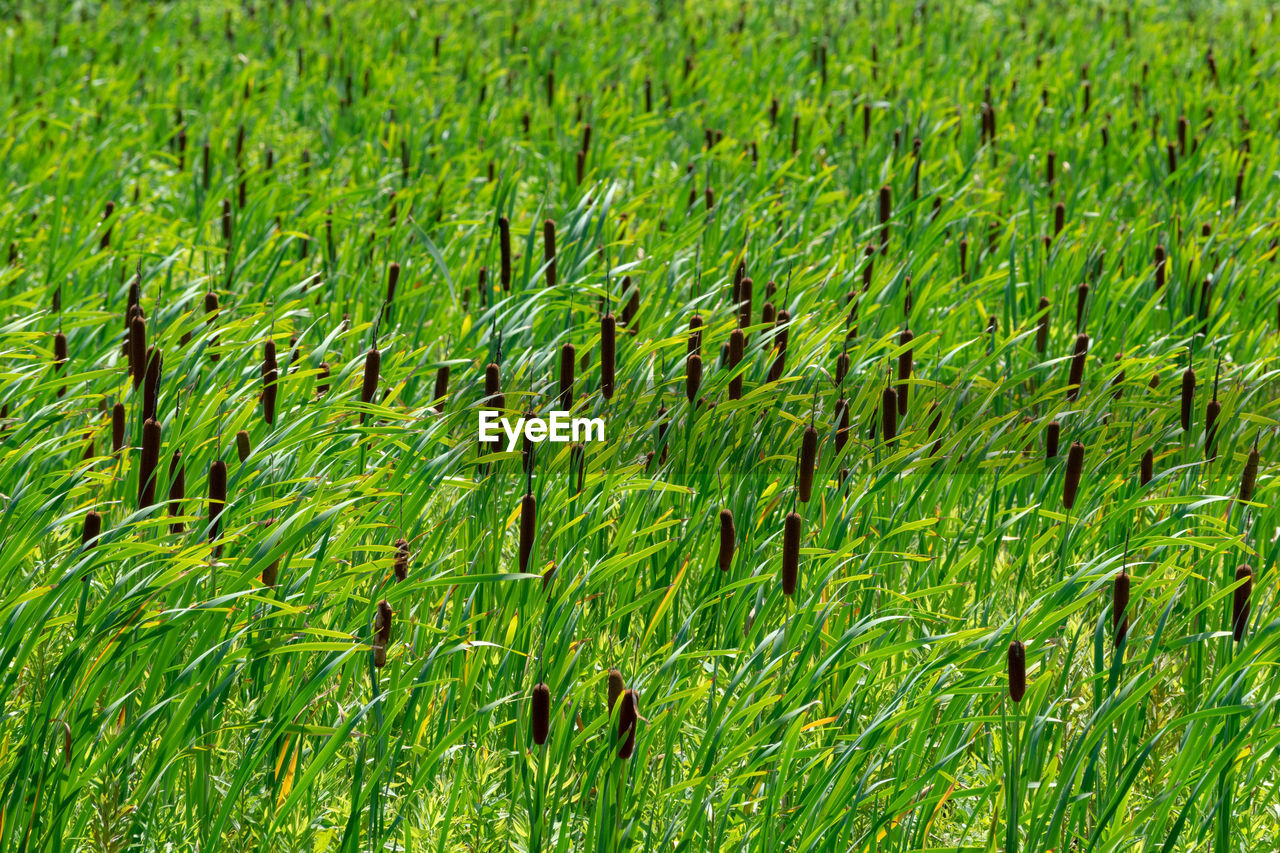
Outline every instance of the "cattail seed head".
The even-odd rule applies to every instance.
[[[1081,442],[1077,441],[1072,443],[1069,449],[1065,475],[1063,501],[1065,508],[1069,510],[1073,508],[1076,498],[1083,470],[1084,456],[1084,448]]]
[[[367,404],[373,401],[377,389],[378,375],[380,369],[381,353],[375,346],[371,346],[366,355],[363,375],[361,397],[362,402]]]
[[[745,337],[740,329],[733,329],[729,336],[728,367],[730,371],[734,371],[743,359],[745,344]],[[741,372],[736,374],[730,380],[728,392],[729,399],[735,400],[740,399],[742,395],[743,380]]]
[[[384,599],[379,602],[375,618],[373,647],[374,655],[374,664],[376,668],[383,668],[386,663],[386,651],[391,641],[394,613],[388,602]]]
[[[886,386],[882,392],[881,409],[881,431],[887,445],[891,446],[895,443],[897,432],[897,404],[896,393],[891,386]]]
[[[133,379],[133,388],[136,390],[141,387],[145,376],[147,347],[146,342],[147,335],[146,328],[146,320],[136,314],[130,323],[129,344],[129,370]]]
[[[1045,451],[1046,461],[1056,458],[1059,452],[1060,434],[1060,423],[1056,420],[1052,420],[1047,426],[1046,430]]]
[[[545,683],[539,683],[533,689],[530,702],[531,732],[534,743],[540,746],[545,744],[549,733],[550,715],[550,689]]]
[[[1039,301],[1038,310],[1043,313],[1037,321],[1036,352],[1043,356],[1047,349],[1049,330],[1049,314],[1050,302],[1047,298],[1042,296]]]
[[[559,405],[562,410],[571,410],[573,403],[573,390],[576,360],[576,349],[572,343],[566,342],[561,348],[560,354],[559,377]]]
[[[789,329],[791,315],[786,309],[779,311],[775,327],[775,335],[774,342],[777,352],[767,377],[768,382],[777,382],[785,372]]]
[[[138,494],[138,508],[142,509],[151,506],[155,501],[156,479],[156,470],[158,466],[161,437],[161,426],[155,419],[148,419],[144,422],[139,469]]]
[[[782,583],[783,593],[787,596],[793,596],[797,586],[799,563],[799,556],[802,528],[802,519],[800,515],[794,512],[789,512],[784,520],[784,534],[782,564]]]
[[[638,707],[638,692],[630,688],[623,693],[619,710],[618,733],[619,746],[618,757],[624,760],[630,759],[634,752],[639,718]]]
[[[218,537],[219,529],[219,519],[225,507],[227,500],[227,466],[222,460],[216,460],[211,464],[208,479],[208,512],[210,524],[209,538],[211,542]]]
[[[322,361],[319,366],[319,371],[317,377],[316,392],[318,397],[323,397],[329,391],[329,384],[327,380],[330,378],[330,363]]]
[[[250,436],[248,432],[242,429],[237,432],[235,438],[238,456],[241,463],[245,462],[252,452]]]
[[[66,335],[60,331],[54,335],[54,370],[55,374],[61,373],[68,361],[68,349]],[[62,386],[57,393],[57,397],[62,397],[65,393],[65,386]]]
[[[1234,590],[1232,616],[1232,623],[1233,637],[1236,642],[1240,642],[1244,636],[1249,616],[1253,572],[1248,565],[1241,565],[1236,570],[1235,579],[1238,585]]]
[[[687,398],[691,405],[697,399],[702,377],[702,361],[698,353],[691,353],[686,360],[686,370],[685,385]]]
[[[1155,288],[1159,290],[1164,287],[1166,279],[1166,251],[1164,245],[1157,245],[1154,250],[1153,255],[1155,274]]]
[[[891,191],[890,186],[886,185],[881,187],[879,194],[880,245],[882,254],[886,254],[889,236],[889,222],[892,210]]]
[[[1140,485],[1144,487],[1150,483],[1154,475],[1154,458],[1153,449],[1148,448],[1141,459],[1140,468]]]
[[[1083,374],[1090,340],[1088,334],[1080,333],[1076,338],[1070,369],[1068,384],[1067,399],[1073,401],[1078,398],[1083,379]]]
[[[695,314],[690,318],[688,345],[688,353],[701,355],[701,346],[702,338],[701,328],[703,324],[701,316]]]
[[[1116,648],[1120,647],[1127,635],[1128,625],[1128,609],[1130,598],[1130,577],[1123,569],[1114,577],[1113,588],[1112,617],[1113,624],[1114,642]]]
[[[435,380],[433,398],[436,410],[442,412],[444,409],[444,403],[448,395],[448,387],[450,375],[450,369],[448,364],[438,367]]]
[[[546,219],[543,225],[545,278],[547,287],[553,287],[557,284],[555,223],[550,219]]]
[[[519,568],[522,573],[527,572],[536,532],[536,499],[531,493],[527,493],[522,497],[519,540]]]
[[[731,567],[735,549],[736,534],[733,515],[731,510],[725,508],[720,511],[719,567],[721,571],[729,571]]]
[[[406,580],[409,566],[410,556],[410,550],[408,542],[403,538],[399,538],[394,542],[396,550],[393,562],[393,571],[398,583]]]
[[[753,281],[750,277],[744,277],[740,285],[737,302],[738,306],[738,322],[739,328],[744,329],[751,325],[752,309]]]
[[[1014,640],[1009,645],[1007,657],[1008,686],[1010,699],[1015,703],[1019,703],[1025,694],[1026,688],[1026,671],[1025,648],[1021,642]]]
[[[143,386],[143,397],[144,401],[143,412],[144,419],[157,417],[158,409],[158,398],[162,367],[162,352],[157,348],[149,348],[145,359],[146,365]]]
[[[507,216],[503,216],[498,219],[501,263],[500,270],[500,280],[504,292],[509,292],[511,288],[512,262],[510,224]]]
[[[82,550],[88,550],[92,548],[97,544],[97,540],[101,533],[102,527],[102,516],[97,510],[89,510],[84,517],[82,527]]]
[[[1250,450],[1242,472],[1238,498],[1242,502],[1251,502],[1254,495],[1260,458],[1258,447],[1255,442],[1254,447]]]
[[[804,430],[799,460],[798,489],[798,497],[801,502],[808,502],[811,496],[815,472],[818,441],[818,434],[815,426],[811,425]]]
[[[1082,282],[1077,287],[1077,305],[1076,328],[1078,333],[1081,329],[1084,321],[1084,314],[1090,289],[1088,283]]]
[[[1181,422],[1183,431],[1190,431],[1196,380],[1196,376],[1193,368],[1189,367],[1183,372],[1181,391]]]
[[[605,399],[611,399],[614,393],[615,387],[616,341],[616,321],[613,314],[605,314],[601,319],[601,391]]]

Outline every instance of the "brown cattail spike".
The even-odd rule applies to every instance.
[[[560,354],[559,377],[559,405],[562,410],[570,410],[573,405],[573,388],[575,375],[576,355],[576,349],[572,343],[566,342],[561,348]]]
[[[807,503],[810,499],[814,480],[818,442],[818,434],[816,429],[812,424],[804,430],[799,460],[799,471],[797,480],[799,501]]]
[[[557,266],[555,224],[552,220],[546,219],[543,226],[545,279],[547,287],[554,287],[557,283]]]
[[[775,336],[774,341],[777,352],[767,377],[768,382],[777,382],[785,372],[789,330],[791,317],[790,313],[786,309],[779,311],[775,325]]]
[[[132,375],[133,387],[136,390],[140,388],[144,380],[146,367],[147,340],[146,323],[142,317],[136,314],[130,322],[129,345],[129,370]]]
[[[1052,420],[1047,426],[1046,430],[1045,451],[1046,461],[1058,457],[1060,442],[1060,423],[1056,420]]]
[[[1144,487],[1150,483],[1154,476],[1154,456],[1153,449],[1148,448],[1141,459],[1140,468],[1140,485]]]
[[[794,596],[797,586],[802,525],[802,518],[796,512],[789,512],[785,518],[782,563],[782,585],[783,593],[787,596]]]
[[[891,447],[896,443],[897,427],[897,416],[898,410],[896,394],[892,386],[886,386],[882,392],[881,409],[881,430],[885,443]]]
[[[530,704],[531,732],[534,743],[540,746],[545,744],[549,733],[550,715],[550,691],[548,685],[544,683],[539,683],[533,688]]]
[[[1236,568],[1235,579],[1237,583],[1233,596],[1232,625],[1233,637],[1236,642],[1240,642],[1243,638],[1246,630],[1250,611],[1250,602],[1253,574],[1251,568],[1245,564]]]
[[[1047,298],[1042,296],[1039,301],[1038,310],[1041,315],[1037,322],[1036,348],[1037,354],[1044,355],[1047,349],[1049,330],[1049,314],[1050,302]]]
[[[361,398],[362,403],[368,404],[372,402],[376,393],[381,359],[381,352],[373,345],[366,354],[362,383]],[[365,417],[362,413],[362,422]]]
[[[618,722],[618,738],[620,742],[618,757],[624,760],[630,759],[634,753],[639,718],[638,707],[638,693],[633,689],[625,691],[622,695]]]
[[[399,538],[394,542],[396,550],[393,561],[393,571],[397,581],[402,582],[406,580],[409,566],[410,556],[410,550],[408,542],[403,538]]]
[[[161,426],[155,419],[147,419],[144,424],[139,469],[138,492],[138,508],[142,509],[150,506],[155,502],[156,480],[156,470],[158,466],[161,438]]]
[[[622,673],[617,668],[612,668],[608,671],[607,686],[607,694],[608,708],[611,715],[618,700],[625,691],[625,683]]]
[[[438,367],[435,380],[433,398],[436,410],[440,412],[444,411],[444,404],[448,394],[448,389],[450,374],[450,366],[446,364]]]
[[[386,663],[386,651],[391,641],[394,613],[388,602],[384,599],[378,603],[374,626],[374,638],[373,642],[374,664],[376,668],[383,668]]]
[[[1069,449],[1064,484],[1063,501],[1065,509],[1073,509],[1076,498],[1083,470],[1084,454],[1084,448],[1081,442],[1077,441],[1072,443]]]
[[[1025,648],[1021,642],[1014,640],[1009,645],[1007,659],[1008,686],[1010,699],[1015,703],[1019,703],[1025,695],[1026,687],[1026,671]]]
[[[126,416],[125,408],[122,403],[116,402],[112,409],[112,449],[113,453],[118,453],[123,447],[125,438]]]
[[[511,289],[512,261],[510,226],[508,218],[503,216],[498,219],[501,263],[500,270],[500,279],[503,290],[508,293]]]
[[[697,399],[702,376],[702,360],[696,352],[688,356],[686,360],[686,371],[685,384],[686,396],[691,405]]]
[[[1249,453],[1242,473],[1238,496],[1239,501],[1248,503],[1253,500],[1260,460],[1260,455],[1256,438],[1255,443]]]
[[[605,314],[601,319],[601,391],[605,399],[611,399],[615,390],[616,343],[616,321],[613,314]]]
[[[1128,610],[1130,598],[1130,577],[1123,569],[1114,577],[1113,588],[1112,617],[1115,647],[1119,648],[1127,636],[1128,624]]]
[[[222,460],[217,460],[210,465],[208,481],[208,512],[210,525],[208,535],[209,541],[217,540],[219,533],[219,521],[227,500],[227,466]]]
[[[1213,392],[1213,397],[1206,407],[1205,436],[1205,455],[1208,460],[1216,459],[1216,443],[1217,423],[1221,410],[1221,405],[1217,398],[1218,386],[1221,365],[1220,361],[1215,376]]]
[[[733,515],[731,510],[725,508],[720,511],[719,567],[721,571],[730,571],[735,550],[736,534]]]
[[[386,303],[393,303],[401,270],[401,265],[397,262],[391,262],[388,267],[387,280]]]
[[[886,185],[881,187],[879,194],[880,249],[882,255],[887,253],[887,249],[889,237],[889,222],[892,210],[891,191],[890,186]]]
[[[102,527],[102,515],[97,511],[93,510],[89,510],[84,517],[82,528],[82,550],[88,550],[92,548],[97,544],[97,540],[101,533]]]

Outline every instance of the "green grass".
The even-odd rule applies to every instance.
[[[1275,23],[1262,5],[895,4],[441,3],[402,8],[366,1],[347,4],[24,4],[3,6],[0,286],[0,851],[249,850],[1254,851],[1280,848],[1280,633],[1275,613],[1277,372],[1280,368]],[[576,410],[606,420],[606,441],[586,445],[582,491],[568,445],[540,444],[530,479],[518,453],[476,454],[485,365],[498,359],[507,410],[552,409],[563,343],[577,347]],[[137,506],[144,395],[131,384],[121,340],[136,267],[149,344],[163,350],[157,504]],[[640,697],[634,755],[623,760],[605,696],[611,666]],[[639,294],[638,315],[617,334],[617,389],[601,394],[601,315],[626,305],[625,275]],[[881,399],[911,326],[914,368],[894,443],[879,428]],[[744,356],[736,372],[720,358],[740,313],[730,297],[738,263],[755,282]],[[702,316],[703,406],[684,398],[689,320]],[[797,592],[782,594],[783,518],[802,516]],[[1133,576],[1127,641],[1115,648],[1110,590],[1122,566]],[[806,425],[820,434],[812,500],[797,501],[797,461]],[[228,465],[228,504],[211,543],[206,478],[215,459]],[[281,375],[274,424],[263,421],[261,358],[273,340]],[[1231,639],[1237,566],[1254,570],[1248,630]],[[539,681],[552,693],[549,739],[532,744],[529,697]],[[1026,644],[1028,691],[1009,698],[1005,654],[1014,638]],[[528,573],[519,568],[520,505],[529,488],[538,508]],[[784,370],[769,382],[782,330],[761,320],[765,301],[790,314]],[[1078,500],[1062,506],[1067,449],[1086,448]],[[181,451],[187,491],[173,532],[168,500],[173,451]],[[384,599],[395,614],[384,667],[375,667],[375,614]],[[1079,330],[1090,336],[1080,395],[1068,400],[1070,357]],[[1190,363],[1198,375],[1190,432],[1179,426],[1181,375]],[[512,222],[512,288],[500,289],[499,216]],[[1253,501],[1235,500],[1253,442],[1262,455]],[[556,286],[546,287],[542,223],[556,222]],[[732,567],[719,571],[721,509],[737,528]],[[1220,363],[1215,454],[1205,454],[1205,414]],[[360,402],[367,350],[381,351],[376,394]],[[125,406],[125,449],[112,454],[110,411]],[[97,547],[79,546],[88,510],[105,518]],[[1040,298],[1050,299],[1047,352],[1035,348]],[[401,536],[413,554],[403,583],[392,572]],[[881,253],[880,188],[892,197],[887,243]],[[1045,459],[1044,430],[1061,422],[1060,454]],[[848,442],[836,451],[840,397],[850,410]],[[389,263],[403,266],[394,302],[384,304]],[[1166,285],[1156,289],[1155,246],[1168,250]],[[56,331],[63,331],[70,361],[53,369]],[[450,367],[447,397],[433,400],[437,368]],[[1154,480],[1138,482],[1145,451],[1154,451]],[[995,140],[982,131],[989,96]]]

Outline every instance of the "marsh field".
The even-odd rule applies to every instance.
[[[167,851],[1055,851],[1264,851],[1280,849],[1280,619],[1275,611],[1280,439],[1280,46],[1273,8],[1262,3],[675,2],[78,2],[0,3],[0,532],[0,851]],[[481,443],[484,410],[510,417],[599,419],[603,439]]]

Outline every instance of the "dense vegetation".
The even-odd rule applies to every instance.
[[[1280,848],[1280,630],[1275,611],[1278,301],[1277,33],[1269,9],[1245,4],[603,2],[148,4],[4,4],[0,306],[0,850],[858,850],[1268,850]],[[501,448],[477,443],[480,408],[544,414],[566,405],[606,423],[605,441]]]

